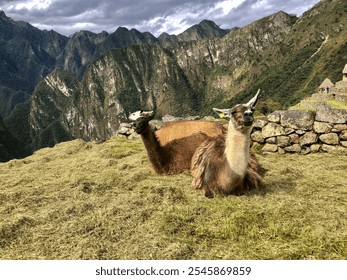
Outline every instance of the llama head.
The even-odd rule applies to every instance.
[[[141,111],[137,111],[130,114],[128,118],[130,119],[128,120],[135,121],[141,117],[145,117],[145,118],[150,116],[154,116],[154,112],[152,111],[147,111],[139,110]]]
[[[253,114],[260,90],[261,89],[259,89],[256,95],[250,100],[245,104],[240,104],[236,105],[230,109],[221,109],[213,108],[213,110],[222,118],[226,118],[224,117],[230,118],[230,122],[232,122],[235,128],[240,129],[240,130],[244,128],[250,128],[254,121]]]
[[[135,112],[130,114],[129,117],[130,120],[134,121],[133,125],[134,127],[135,132],[139,134],[143,133],[148,127],[148,124],[150,120],[152,120],[155,114],[155,112],[153,111],[146,111],[140,110],[142,111],[137,111]]]

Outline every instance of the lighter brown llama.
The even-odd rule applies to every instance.
[[[191,171],[193,178],[192,187],[203,190],[206,197],[212,198],[217,193],[227,195],[231,194],[240,195],[246,191],[259,186],[261,181],[261,177],[258,172],[259,165],[255,156],[250,149],[250,135],[253,122],[253,111],[259,95],[259,89],[257,93],[247,104],[237,105],[230,109],[212,109],[216,112],[230,118],[227,135],[208,139],[198,148],[193,156],[191,164]]]
[[[216,137],[225,134],[226,130],[221,123],[201,121],[179,121],[171,123],[156,131],[152,128],[149,122],[154,116],[153,112],[148,112],[138,111],[130,115],[129,118],[134,121],[135,131],[140,134],[145,147],[154,172],[156,174],[177,174],[190,169],[192,157],[197,147],[198,147],[205,141],[211,137]]]

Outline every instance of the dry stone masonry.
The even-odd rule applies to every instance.
[[[276,111],[265,117],[258,118],[255,122],[251,137],[255,145],[261,145],[261,151],[268,153],[277,153],[281,154],[290,153],[295,153],[306,154],[320,152],[326,152],[330,153],[339,152],[347,153],[347,111],[324,107],[320,107],[317,111],[301,110]]]

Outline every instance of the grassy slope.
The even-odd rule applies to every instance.
[[[0,259],[347,259],[347,181],[345,156],[318,154],[305,156],[295,155],[259,155],[260,162],[267,171],[264,176],[264,189],[241,197],[230,196],[206,199],[201,192],[190,189],[191,177],[188,172],[175,176],[153,176],[141,142],[116,138],[101,144],[87,143],[80,140],[62,143],[53,148],[45,148],[22,160],[14,160],[0,165]]]

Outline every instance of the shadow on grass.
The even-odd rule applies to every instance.
[[[259,173],[263,179],[262,183],[259,189],[255,189],[250,191],[245,195],[250,196],[265,196],[269,194],[281,192],[290,193],[294,192],[298,180],[302,174],[296,170],[292,168],[284,168],[283,170],[277,171],[280,174],[275,174],[264,167],[260,167]]]

